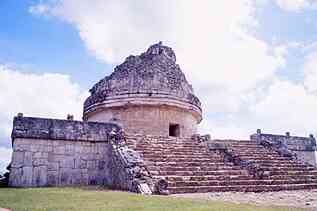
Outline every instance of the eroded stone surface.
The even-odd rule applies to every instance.
[[[151,94],[164,93],[169,96],[177,97],[186,102],[190,102],[200,108],[200,101],[194,94],[191,86],[187,81],[184,74],[181,70],[178,64],[176,64],[176,58],[175,54],[171,48],[158,43],[153,45],[145,52],[138,56],[129,56],[122,64],[117,66],[112,74],[99,81],[90,91],[92,95],[84,102],[85,109],[98,102],[102,102],[109,97],[115,95],[126,94],[153,93]]]

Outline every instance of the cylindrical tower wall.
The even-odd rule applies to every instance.
[[[197,119],[191,113],[186,110],[174,107],[166,106],[158,106],[138,105],[140,106],[118,107],[108,108],[91,114],[88,118],[87,121],[106,122],[113,122],[117,123],[122,126],[126,133],[135,134],[148,134],[162,136],[169,136],[171,135],[183,137],[188,137],[195,133],[197,129]],[[179,130],[174,132],[170,130]]]

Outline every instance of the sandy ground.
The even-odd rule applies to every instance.
[[[306,208],[310,208],[310,210],[317,211],[317,190],[304,191],[286,191],[274,192],[252,193],[231,192],[219,193],[205,193],[183,194],[176,194],[171,196],[177,197],[194,198],[199,199],[218,200],[231,202],[238,203],[243,203],[254,204],[264,206],[284,206]]]

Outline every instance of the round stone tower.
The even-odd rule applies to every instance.
[[[83,119],[86,121],[109,122],[115,122],[122,126],[127,133],[167,136],[188,137],[196,133],[197,125],[202,119],[202,115],[201,104],[198,98],[194,95],[192,87],[187,81],[184,74],[176,62],[176,57],[174,51],[169,47],[163,46],[161,42],[152,46],[145,52],[138,56],[129,56],[122,64],[115,67],[114,72],[101,80],[90,89],[91,96],[86,99],[84,106]]]

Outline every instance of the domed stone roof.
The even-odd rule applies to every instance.
[[[136,96],[140,96],[154,98],[159,97],[164,98],[168,98],[192,105],[197,110],[201,110],[201,104],[198,98],[194,95],[192,87],[187,81],[184,74],[176,62],[176,57],[174,51],[169,47],[163,45],[160,42],[149,47],[147,51],[137,56],[132,55],[126,58],[123,63],[115,67],[114,72],[109,76],[107,76],[94,85],[90,91],[91,95],[86,100],[84,104],[84,114],[90,110],[92,106],[117,98],[133,98]]]

